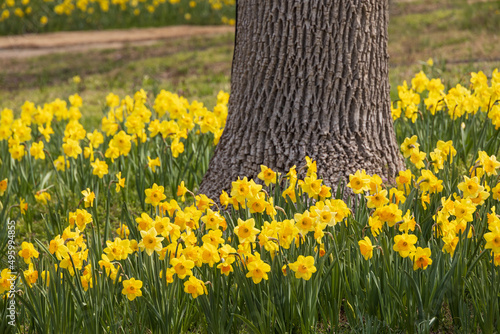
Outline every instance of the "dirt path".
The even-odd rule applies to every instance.
[[[25,58],[54,53],[71,52],[80,52],[92,49],[118,49],[128,45],[143,45],[152,44],[157,41],[174,38],[182,38],[196,36],[209,35],[234,32],[234,27],[228,26],[172,26],[170,27],[116,30],[96,31],[86,31],[64,32],[41,34],[31,34],[0,37],[0,59],[15,58]]]

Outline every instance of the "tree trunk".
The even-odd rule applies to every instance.
[[[231,182],[240,177],[256,178],[262,164],[282,173],[294,165],[302,166],[306,155],[317,161],[318,175],[328,185],[333,187],[342,179],[359,169],[390,179],[405,166],[396,141],[391,117],[388,75],[388,0],[266,0],[259,1],[239,0],[237,7],[237,29],[232,71],[229,113],[225,129],[200,187],[200,192],[217,200],[222,190],[230,190]]]

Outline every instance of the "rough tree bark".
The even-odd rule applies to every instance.
[[[335,187],[338,181],[359,169],[364,169],[370,174],[376,173],[389,179],[405,167],[395,137],[391,116],[388,76],[388,0],[238,0],[237,30],[232,72],[228,119],[225,129],[200,187],[200,192],[217,200],[222,190],[229,190],[232,183],[238,176],[256,178],[262,164],[282,172],[294,165],[302,166],[306,155],[317,161],[318,175],[323,178],[326,184]]]

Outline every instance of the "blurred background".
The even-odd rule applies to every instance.
[[[230,74],[234,36],[235,0],[3,0],[0,9],[0,108],[10,108],[17,112],[26,100],[40,104],[77,93],[84,99],[82,124],[86,127],[98,126],[107,95],[111,92],[120,96],[131,95],[141,88],[153,96],[163,89],[179,93],[190,100],[197,99],[210,108],[214,105],[217,91],[230,91]],[[397,98],[397,87],[423,68],[429,77],[441,77],[446,85],[462,84],[468,86],[470,72],[482,70],[487,74],[500,65],[500,1],[474,0],[392,0],[390,6],[389,48],[390,52],[390,77],[392,98]]]

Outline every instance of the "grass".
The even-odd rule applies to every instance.
[[[42,104],[58,97],[66,97],[77,92],[82,96],[84,103],[83,109],[85,113],[84,126],[95,126],[102,115],[106,94],[111,91],[121,96],[130,95],[141,88],[156,95],[162,89],[180,92],[189,99],[197,99],[211,107],[214,103],[213,96],[220,90],[229,90],[229,81],[234,35],[229,34],[210,37],[169,40],[146,46],[130,46],[117,50],[89,50],[88,52],[72,54],[54,54],[24,59],[7,59],[0,81],[1,86],[0,95],[1,107],[17,110],[27,99],[37,104]],[[71,80],[77,74],[83,79],[78,85]]]
[[[474,2],[441,0],[439,1],[415,1],[397,2],[392,6],[389,30],[389,41],[391,94],[394,99],[397,95],[396,87],[404,80],[408,80],[412,74],[420,70],[422,63],[432,57],[436,64],[435,75],[441,77],[446,84],[455,83],[468,84],[468,74],[472,71],[482,70],[486,73],[497,67],[500,62],[500,39],[497,32],[500,28],[500,1]]]

